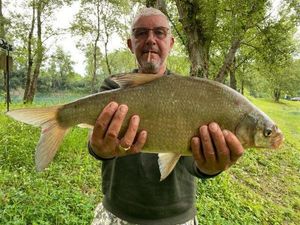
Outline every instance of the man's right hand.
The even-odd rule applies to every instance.
[[[127,105],[119,105],[115,102],[111,102],[106,106],[100,114],[95,123],[93,131],[90,138],[90,144],[95,154],[102,158],[112,158],[116,156],[122,156],[126,155],[140,152],[144,145],[146,141],[147,137],[147,132],[144,130],[138,133],[138,130],[140,119],[138,115],[133,115],[130,120],[128,127],[123,137],[119,137],[119,133],[124,120],[128,111]],[[128,148],[128,151],[123,150]]]

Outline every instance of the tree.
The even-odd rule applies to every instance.
[[[71,30],[73,34],[82,36],[86,40],[89,42],[85,43],[80,43],[81,47],[87,50],[91,45],[87,43],[93,43],[93,66],[91,87],[91,91],[94,92],[97,90],[95,84],[96,84],[97,68],[97,62],[100,56],[100,51],[97,49],[102,49],[100,43],[103,43],[104,54],[105,58],[106,66],[108,74],[111,74],[111,65],[109,61],[108,54],[108,43],[111,37],[114,32],[119,32],[124,26],[120,19],[125,10],[127,13],[129,9],[128,2],[124,1],[119,1],[97,0],[88,1],[82,0],[81,3],[81,9],[76,16],[75,20],[72,24]]]
[[[40,73],[41,68],[46,57],[47,50],[46,45],[48,39],[57,35],[61,31],[52,29],[52,19],[53,13],[56,9],[64,4],[69,4],[72,0],[32,0],[30,1],[19,1],[11,2],[16,9],[19,5],[22,10],[15,10],[10,17],[12,26],[10,28],[10,33],[15,40],[15,55],[16,61],[26,65],[26,79],[25,90],[23,98],[23,103],[32,103],[37,87],[37,83]]]
[[[29,31],[28,38],[28,46],[27,44],[28,52],[28,59],[27,76],[25,90],[23,98],[23,103],[32,103],[35,94],[37,82],[42,61],[44,53],[43,51],[44,51],[42,43],[42,31],[41,20],[42,10],[43,6],[41,1],[37,1],[33,0],[31,4],[32,4],[32,16],[31,27]],[[36,52],[36,56],[34,61],[32,52],[33,38],[33,34],[36,23],[36,19],[37,21],[37,35]],[[35,60],[35,64],[34,66],[34,62]],[[32,70],[34,71],[32,74]],[[35,66],[34,68],[32,67]]]
[[[121,50],[114,51],[108,54],[108,58],[111,63],[111,71],[113,74],[120,73],[126,73],[130,72],[137,67],[135,60],[135,58],[133,57],[131,52],[127,49],[119,49]],[[109,72],[105,69],[106,67],[104,66],[106,62],[105,63],[106,60],[104,56],[101,61],[101,68],[104,68],[103,72],[102,70],[101,72],[105,75]]]
[[[0,0],[0,38],[5,38],[5,28],[6,20],[4,16],[3,15],[3,4],[2,0]]]
[[[295,4],[294,6],[295,1],[291,1],[290,3],[283,3],[277,17],[268,19],[263,23],[257,24],[256,29],[257,29],[256,38],[252,38],[252,42],[245,43],[245,46],[252,48],[256,54],[251,55],[255,62],[255,66],[259,72],[260,77],[268,82],[264,90],[270,90],[275,101],[278,102],[283,93],[286,93],[293,89],[291,83],[297,79],[290,70],[294,60],[292,55],[297,54],[296,41],[294,38],[297,24],[299,24],[299,18],[293,14],[297,11],[294,10]]]
[[[255,24],[264,19],[267,2],[262,0],[250,1],[239,1],[233,0],[229,1],[208,1],[204,0],[180,1],[175,0],[183,29],[186,35],[186,45],[191,63],[191,75],[214,79],[220,82],[224,82],[226,76],[234,61],[234,59],[246,34]],[[213,70],[215,76],[210,75]]]
[[[48,77],[51,79],[48,79],[49,83],[49,87],[53,90],[64,90],[68,89],[72,87],[72,82],[75,76],[75,73],[73,67],[74,63],[71,59],[71,56],[68,54],[59,46],[56,50],[56,52],[50,57],[49,62],[48,68],[45,70],[44,77]]]
[[[28,63],[27,78],[23,100],[24,103],[32,103],[34,98],[37,87],[37,81],[40,74],[40,69],[42,65],[43,60],[45,56],[45,48],[43,44],[42,33],[44,28],[46,33],[48,32],[50,36],[55,34],[50,27],[45,24],[45,18],[49,18],[53,13],[56,8],[57,7],[61,6],[65,3],[69,3],[71,1],[55,0],[34,0],[31,2],[32,12],[32,16],[31,27],[28,36]],[[37,30],[35,47],[34,58],[32,54],[33,35],[35,24]]]
[[[91,43],[85,47],[85,51],[86,71],[86,76],[88,79],[89,88],[90,92],[95,92],[97,89],[97,84],[101,78],[99,75],[100,75],[102,71],[101,62],[103,55],[101,52],[99,47],[97,46],[95,47],[94,43]]]
[[[6,26],[8,25],[9,21],[4,17],[3,12],[3,2],[4,1],[0,0],[0,38],[2,39],[6,39]],[[3,72],[3,89],[6,93],[7,87],[7,71],[6,73],[4,69]],[[8,94],[7,98],[9,102],[10,101],[10,97],[8,92],[7,94]],[[7,55],[1,52],[4,50],[2,50],[1,49],[0,54],[4,56],[5,55]],[[5,57],[1,58],[4,59],[4,58]]]

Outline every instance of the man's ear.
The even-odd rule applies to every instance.
[[[173,48],[175,40],[173,36],[172,35],[170,42],[170,50]]]
[[[127,45],[131,52],[133,53],[132,44],[132,42],[130,38],[128,39],[127,40]]]

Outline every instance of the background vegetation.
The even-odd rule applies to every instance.
[[[96,91],[104,78],[115,73],[128,72],[137,67],[132,55],[127,49],[121,48],[111,51],[108,47],[118,35],[121,43],[125,43],[130,34],[129,25],[136,11],[145,5],[160,8],[169,17],[176,43],[168,62],[169,69],[183,75],[197,76],[216,80],[228,85],[244,94],[278,123],[286,138],[284,147],[278,151],[249,149],[235,167],[214,179],[199,181],[197,206],[200,224],[300,224],[300,181],[299,177],[300,159],[300,103],[284,100],[294,96],[300,96],[300,64],[299,39],[300,5],[299,0],[269,1],[265,0],[246,1],[230,0],[182,0],[127,1],[119,0],[0,0],[0,37],[5,39],[15,47],[12,55],[14,62],[10,78],[12,107],[26,107],[22,103],[43,106],[66,102]],[[89,224],[93,216],[93,209],[101,199],[99,163],[90,157],[86,150],[87,130],[75,128],[70,132],[51,166],[42,173],[36,173],[34,169],[34,151],[39,135],[39,129],[13,121],[2,113],[0,117],[0,224]],[[67,34],[78,38],[77,47],[85,58],[83,75],[75,72],[73,56],[55,42]],[[68,28],[55,28],[52,23],[58,10],[64,6],[69,7],[73,4],[80,4],[79,8]],[[4,103],[6,83],[4,74],[0,78],[0,101]],[[0,104],[1,112],[5,111],[4,104]]]
[[[283,97],[300,95],[299,90],[300,77],[299,44],[300,33],[299,29],[300,19],[300,0],[259,0],[242,2],[237,0],[219,0],[215,1],[201,0],[139,0],[132,1],[114,0],[9,0],[0,0],[0,38],[4,38],[15,47],[12,53],[14,61],[11,77],[11,83],[12,95],[22,96],[23,103],[32,103],[36,93],[44,93],[66,91],[90,93],[97,91],[102,80],[111,74],[131,71],[137,66],[132,55],[129,50],[121,47],[111,51],[108,47],[113,45],[126,46],[126,40],[130,35],[130,25],[135,13],[138,9],[147,5],[159,8],[168,16],[176,42],[169,61],[169,69],[180,74],[203,77],[225,83],[243,93],[247,88],[253,96],[270,96],[276,101]],[[73,60],[74,56],[64,50],[63,46],[59,46],[55,41],[63,39],[67,35],[71,35],[78,40],[77,47],[85,58],[83,74],[76,73],[74,69],[75,64]],[[62,7],[70,8],[74,4],[79,6],[69,26],[63,28],[53,24],[56,18],[56,14]],[[0,77],[1,90],[0,94],[4,97],[5,75]]]

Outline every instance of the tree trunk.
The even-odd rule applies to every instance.
[[[185,47],[186,46],[186,42],[182,34],[179,30],[174,22],[170,16],[167,10],[166,4],[165,0],[147,0],[145,4],[147,8],[148,7],[151,7],[159,9],[162,12],[168,17],[170,23],[171,23],[173,31],[177,34],[179,39],[182,43]]]
[[[94,42],[93,51],[93,67],[92,76],[91,91],[92,93],[96,92],[96,87],[95,89],[96,84],[96,80],[97,64],[97,47],[100,36],[100,1],[98,0],[97,3],[96,9],[97,11],[97,33],[96,38]]]
[[[95,91],[96,82],[96,78],[97,62],[97,43],[99,39],[99,38],[98,34],[94,42],[93,49],[93,66],[92,77],[91,88],[91,92],[94,93]]]
[[[233,40],[230,48],[225,58],[223,65],[219,71],[215,79],[217,81],[223,83],[230,68],[234,60],[235,56],[236,53],[240,46],[241,42],[241,38],[238,38]]]
[[[35,24],[35,1],[33,1],[32,8],[32,14],[31,27],[28,36],[27,51],[27,68],[26,79],[25,90],[23,98],[23,102],[24,104],[27,103],[26,99],[28,98],[29,88],[30,90],[30,85],[32,78],[32,70],[33,62],[32,49],[32,45],[33,35]]]
[[[108,57],[108,51],[107,47],[109,38],[109,33],[107,29],[107,26],[105,16],[104,18],[104,22],[105,38],[106,38],[105,41],[105,59],[109,75],[111,75],[112,71],[111,73],[111,70]]]
[[[236,62],[235,57],[234,58],[232,65],[231,65],[229,73],[230,73],[230,87],[234,89],[235,90],[237,90],[237,85],[236,85],[237,83],[235,75],[236,69],[236,64],[235,66]]]
[[[0,0],[0,38],[5,39],[5,19],[3,15],[2,8],[2,0]],[[3,73],[3,79],[4,77],[3,84],[3,89],[5,93],[7,90],[7,74],[4,68]],[[8,94],[7,98],[10,103],[11,101],[10,96],[8,92],[7,94]],[[6,64],[7,62],[7,56],[6,58]]]
[[[167,9],[166,5],[165,0],[157,0],[156,7],[157,8],[165,14],[168,18],[172,26],[173,31],[176,33],[183,46],[185,46],[187,50],[187,45],[185,39],[185,38],[182,33],[181,33],[176,25],[177,24],[173,21],[168,12]]]
[[[156,7],[157,1],[158,0],[146,0],[146,7]]]
[[[43,4],[42,1],[38,1],[37,6],[37,43],[36,56],[34,66],[34,71],[29,83],[28,91],[26,97],[24,94],[24,103],[32,103],[34,98],[37,87],[37,83],[38,77],[40,73],[40,68],[42,63],[43,57],[42,35],[41,26],[42,22],[41,21],[41,16],[43,7],[42,4]]]
[[[241,83],[241,90],[240,92],[243,96],[244,94],[244,80],[242,78]]]
[[[2,0],[0,0],[0,38],[5,38],[5,19],[3,15],[2,8]]]
[[[200,15],[204,15],[204,8],[199,1],[193,0],[186,0],[182,1],[180,0],[176,0],[176,4],[180,18],[180,22],[182,23],[183,29],[186,35],[186,45],[189,57],[191,64],[190,75],[205,78],[209,78],[209,52],[213,34],[215,26],[216,14],[215,10],[208,19]],[[206,23],[210,24],[210,27],[203,27]]]
[[[275,88],[273,94],[274,94],[274,98],[275,102],[279,102],[280,97],[281,93],[281,90],[279,88]]]

